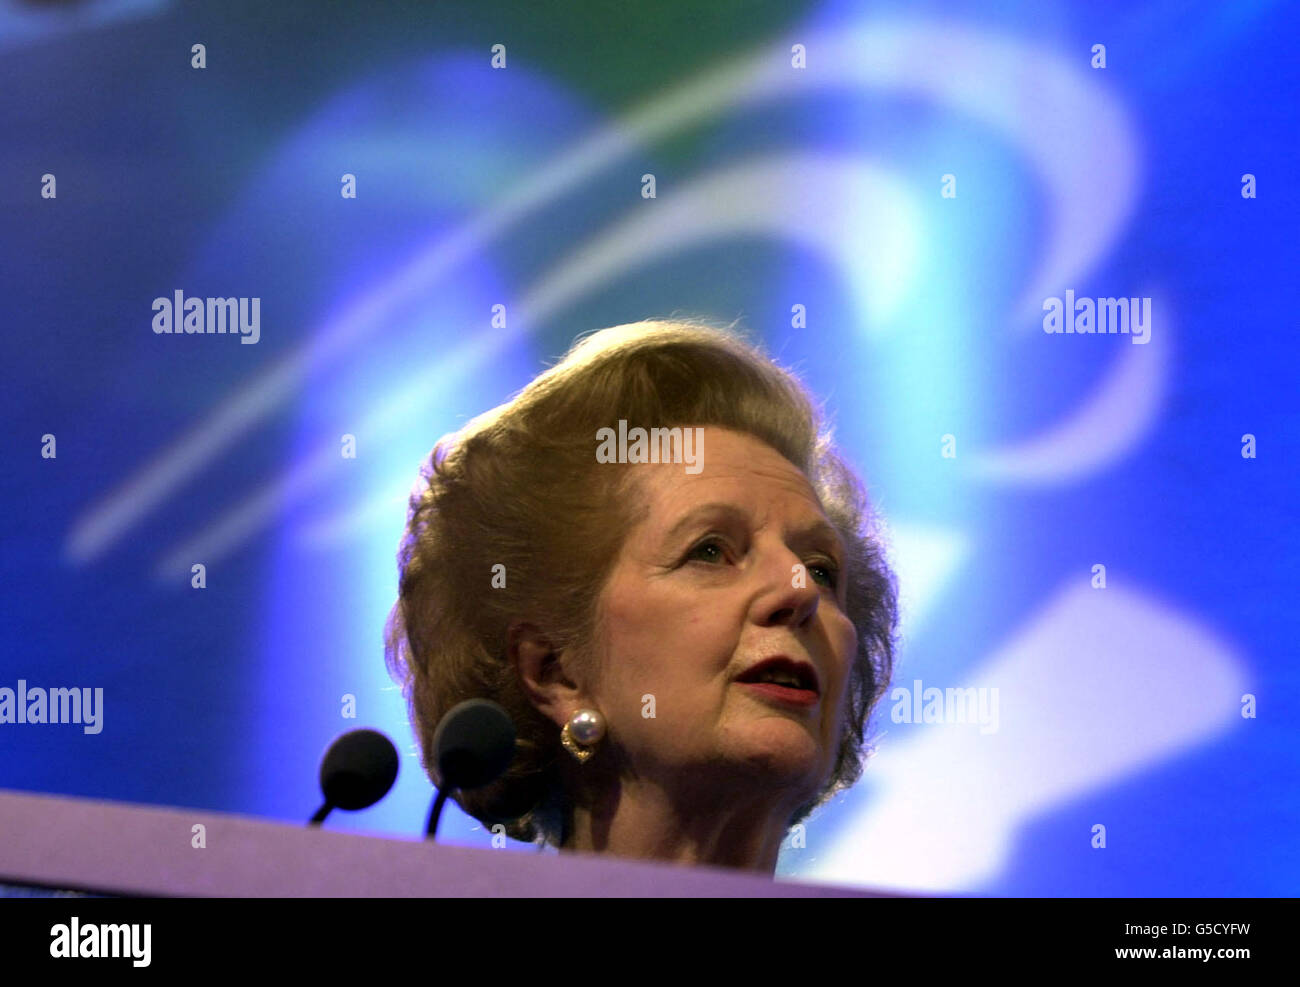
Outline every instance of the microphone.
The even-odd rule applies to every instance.
[[[357,729],[342,734],[332,743],[323,757],[320,769],[320,784],[325,801],[308,825],[319,825],[334,807],[354,811],[369,807],[377,802],[390,790],[398,773],[399,761],[395,747],[385,735],[373,729]]]
[[[438,785],[438,793],[431,807],[426,827],[426,838],[434,839],[442,807],[452,790],[480,788],[495,780],[507,769],[514,756],[516,733],[513,721],[501,706],[487,699],[470,699],[452,708],[439,723],[432,740]]]

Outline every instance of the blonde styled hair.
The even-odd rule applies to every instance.
[[[527,699],[507,654],[509,626],[522,619],[541,627],[558,651],[568,648],[589,672],[598,620],[595,606],[627,532],[644,512],[627,466],[596,462],[596,430],[624,421],[645,427],[718,426],[755,437],[772,447],[805,474],[846,546],[847,615],[857,630],[858,644],[849,673],[847,725],[827,784],[789,820],[791,826],[859,777],[868,754],[867,724],[892,675],[897,619],[896,587],[861,483],[835,450],[829,429],[799,380],[731,330],[696,321],[654,321],[617,326],[580,338],[560,362],[540,375],[511,400],[439,440],[419,472],[398,554],[399,591],[385,628],[386,661],[405,698],[427,772],[433,777],[432,735],[445,712],[466,698],[489,698],[503,706],[517,724],[516,756],[506,774],[488,787],[454,794],[462,809],[488,826],[501,823],[511,838],[560,845],[572,805],[561,781],[559,728]],[[505,575],[494,589],[493,573]]]

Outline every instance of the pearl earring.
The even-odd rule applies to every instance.
[[[595,745],[601,740],[605,732],[604,719],[598,711],[591,709],[578,709],[565,725],[561,733],[561,741],[566,750],[581,763],[585,763],[594,752]]]

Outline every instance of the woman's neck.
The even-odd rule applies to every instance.
[[[622,783],[615,792],[591,805],[574,805],[567,819],[561,850],[615,854],[619,856],[685,864],[738,868],[773,876],[780,848],[793,807],[773,804],[771,799],[712,798],[702,802],[697,792],[675,798],[656,788]]]

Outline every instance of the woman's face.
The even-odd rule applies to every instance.
[[[794,807],[815,793],[830,775],[844,725],[846,679],[856,647],[856,631],[844,612],[843,547],[804,475],[777,452],[754,437],[710,426],[703,429],[703,471],[689,475],[682,464],[631,464],[649,509],[627,536],[600,599],[604,621],[598,678],[591,695],[609,723],[610,737],[637,776],[719,793],[781,790]],[[737,681],[762,660],[780,655],[815,668],[819,692],[807,706],[787,701],[776,691]]]

